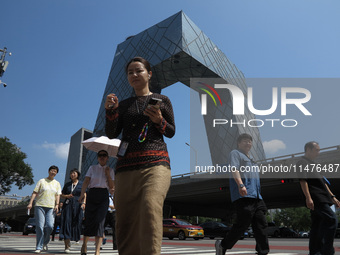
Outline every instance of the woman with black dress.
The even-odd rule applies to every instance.
[[[79,181],[80,173],[77,169],[70,170],[70,176],[71,182],[66,183],[63,188],[61,197],[65,199],[62,212],[61,223],[61,232],[64,237],[65,249],[65,253],[70,253],[70,241],[74,241],[78,242],[80,239],[82,225],[83,215],[83,211],[85,208],[85,203],[79,203],[79,199],[83,182]]]
[[[114,170],[107,165],[108,159],[109,159],[108,152],[104,150],[100,150],[97,154],[99,164],[90,166],[89,170],[87,172],[83,183],[79,202],[85,203],[85,194],[87,189],[86,201],[85,218],[84,241],[81,250],[81,255],[86,255],[87,251],[87,243],[90,236],[95,236],[95,242],[96,248],[95,255],[99,255],[104,233],[104,225],[109,205],[109,190],[114,189]]]
[[[135,92],[135,96],[118,102],[118,97],[114,93],[107,95],[105,104],[106,112],[106,133],[109,138],[116,138],[122,132],[122,140],[118,156],[115,179],[116,183],[115,196],[116,218],[116,232],[119,255],[160,255],[163,230],[162,224],[163,204],[170,185],[171,178],[170,161],[164,137],[171,138],[175,133],[175,125],[172,105],[168,97],[150,91],[149,85],[152,73],[149,61],[137,56],[127,63],[126,70],[128,82]]]

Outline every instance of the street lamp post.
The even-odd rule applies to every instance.
[[[197,150],[189,144],[188,143],[184,143],[191,148],[195,153],[195,166],[197,166]]]
[[[195,166],[197,166],[197,150],[188,143],[184,143],[191,148],[195,153]],[[196,216],[196,224],[198,224],[198,216]]]
[[[7,52],[7,48],[5,46],[4,49],[0,49],[0,52],[2,52],[2,54],[0,58],[0,77],[2,77],[8,66],[9,62],[7,61],[5,61],[5,57]],[[4,88],[5,87],[8,85],[0,80],[0,84],[3,84]],[[9,51],[8,55],[11,56],[11,54]]]

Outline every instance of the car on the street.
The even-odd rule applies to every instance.
[[[254,237],[254,233],[252,227],[249,227],[247,231],[248,233],[248,237]]]
[[[298,234],[298,236],[304,238],[308,238],[309,236],[309,232],[304,231],[300,231]]]
[[[23,231],[23,235],[27,235],[31,233],[36,233],[36,223],[35,218],[29,218],[25,224],[24,227]],[[56,229],[55,234],[59,234],[60,230],[60,226],[58,225]]]
[[[31,233],[36,233],[36,229],[35,231],[36,225],[35,218],[29,218],[25,224],[24,227],[23,231],[23,235],[27,235]]]
[[[4,225],[3,231],[4,233],[11,232],[12,229],[11,226],[9,226],[6,222]]]
[[[291,229],[287,227],[280,227],[280,236],[285,238],[286,237],[298,237],[298,233],[292,229]]]
[[[240,240],[244,240],[242,239],[249,237],[249,234],[247,229],[240,238]]]
[[[216,237],[223,237],[229,232],[231,228],[220,222],[209,221],[211,222],[207,222],[200,224],[204,231],[204,236],[206,237],[210,237],[208,238],[213,239]]]
[[[172,218],[168,219],[163,219],[163,237],[167,237],[171,240],[174,238],[179,238],[179,240],[184,240],[187,238],[193,238],[196,240],[205,238],[204,237],[204,231],[202,227],[200,226],[193,225],[190,223],[184,220]]]
[[[277,226],[276,226],[275,222],[268,222],[268,227],[267,225],[266,231],[267,235],[273,237],[279,237],[280,233],[280,228]]]
[[[108,226],[104,228],[104,231],[105,235],[112,235],[113,233],[113,231],[111,227],[109,226]]]
[[[338,223],[336,231],[335,237],[339,238],[340,236],[340,223]]]

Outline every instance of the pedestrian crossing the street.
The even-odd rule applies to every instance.
[[[0,246],[0,254],[12,254],[32,254],[35,249],[35,240],[31,239],[29,241],[31,242],[18,242],[18,240],[6,240],[6,243],[2,238]],[[199,247],[179,247],[163,246],[160,254],[165,255],[215,255],[215,249],[211,248],[207,249],[203,249]],[[63,242],[51,242],[48,246],[48,250],[41,253],[42,254],[64,254],[63,246]],[[110,249],[112,245],[108,244],[102,247],[101,254],[110,254],[115,255],[119,252]],[[249,251],[228,251],[225,255],[245,255],[256,254],[252,251],[248,250]],[[80,254],[81,245],[74,244],[71,245],[71,250],[70,254]],[[94,245],[89,243],[88,250],[88,254],[94,254]],[[292,255],[295,253],[269,253],[272,255]]]
[[[19,255],[34,254],[35,246],[35,236],[9,235],[8,236],[0,235],[0,254],[8,254]],[[195,243],[192,244],[192,247],[189,243],[185,243],[185,246],[174,242],[174,245],[170,244],[168,242],[162,245],[161,255],[216,255],[215,250],[212,244],[208,244],[204,243],[199,246]],[[48,251],[44,251],[40,254],[66,254],[64,250],[64,241],[51,241],[48,246]],[[238,248],[227,252],[226,255],[255,255],[255,251],[251,249],[247,248],[242,249]],[[112,242],[108,242],[102,246],[101,254],[118,255],[118,251],[112,249]],[[70,254],[80,254],[81,247],[82,241],[78,244],[72,241],[71,245]],[[95,249],[94,242],[90,241],[88,244],[87,254],[95,254]],[[288,253],[283,251],[279,252],[272,251],[269,255],[291,255],[302,254],[300,253]]]
[[[195,247],[162,247],[162,251],[161,254],[164,255],[178,254],[189,255],[215,255],[216,253],[215,249],[209,249],[199,250],[199,248]],[[228,255],[237,255],[241,254],[242,255],[253,255],[256,253],[253,251],[247,250],[249,251],[229,251],[225,254]],[[291,253],[270,253],[270,255],[295,255],[297,254]]]

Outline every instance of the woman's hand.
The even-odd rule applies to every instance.
[[[54,208],[54,212],[56,212],[57,213],[59,209],[59,205],[57,203]]]
[[[79,203],[83,203],[84,198],[84,194],[81,194],[78,200]]]
[[[161,124],[163,117],[161,111],[161,110],[154,106],[149,106],[145,109],[144,114],[149,117],[152,122],[159,125]]]
[[[111,93],[112,94],[107,95],[105,103],[105,109],[109,110],[111,109],[113,110],[117,108],[119,104],[118,102],[118,98],[115,94]]]

